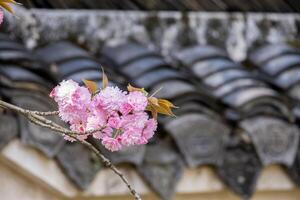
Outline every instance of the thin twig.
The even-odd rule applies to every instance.
[[[41,116],[35,113],[43,113],[45,112],[35,111],[24,109],[14,105],[1,100],[0,101],[0,107],[9,109],[24,115],[27,117],[29,117],[26,115],[30,115],[42,121],[44,122],[42,123],[49,124],[54,126],[58,126],[64,130],[64,134],[68,135],[69,134],[81,135],[82,134],[87,134],[89,135],[99,131],[101,131],[106,127],[101,127],[101,128],[85,132],[84,133],[80,132],[72,131],[64,128],[60,126],[54,122]],[[45,113],[49,113],[47,112],[46,112]],[[51,110],[50,112],[52,112]],[[54,112],[56,112],[55,110]]]
[[[57,115],[59,114],[59,111],[52,111],[44,112],[36,111],[32,111],[32,113],[42,116],[46,116]]]
[[[52,113],[50,112],[42,112],[27,110],[9,103],[0,100],[0,107],[6,108],[16,112],[23,115],[27,118],[33,123],[42,127],[44,127],[54,131],[54,133],[64,136],[67,135],[84,145],[96,154],[98,158],[100,158],[105,165],[106,166],[110,168],[114,173],[118,175],[128,188],[131,194],[134,196],[135,200],[141,200],[140,196],[130,184],[127,179],[111,162],[108,158],[107,158],[97,149],[90,143],[86,141],[82,141],[78,139],[77,140],[76,134],[77,136],[78,132],[72,131],[65,128],[48,119],[47,119],[42,116],[49,116],[47,115],[48,114],[44,115],[40,113]],[[88,132],[84,133],[86,134],[90,134],[97,131],[101,130],[100,128],[99,130],[95,130]]]

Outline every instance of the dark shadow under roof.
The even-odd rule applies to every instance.
[[[42,8],[64,8],[87,9],[99,9],[122,10],[144,10],[148,11],[159,10],[168,10],[191,11],[223,11],[232,12],[236,11],[249,12],[247,11],[256,12],[296,12],[300,11],[300,5],[299,1],[295,0],[249,0],[245,1],[233,0],[212,0],[208,1],[204,0],[149,0],[146,1],[142,0],[103,0],[99,1],[91,0],[82,0],[78,1],[70,0],[47,0],[43,1],[31,0],[18,0],[22,3],[27,7]]]

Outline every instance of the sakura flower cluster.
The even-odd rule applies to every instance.
[[[145,111],[148,103],[148,100],[146,94],[140,91],[123,91],[116,87],[112,87],[108,86],[92,95],[90,91],[87,87],[81,86],[77,83],[71,80],[65,80],[53,89],[50,95],[58,104],[60,118],[65,122],[69,123],[71,130],[79,133],[75,136],[80,140],[85,140],[90,134],[95,138],[99,139],[105,147],[111,151],[117,151],[127,146],[146,144],[153,135],[157,127],[157,121],[149,116],[147,112]],[[64,136],[66,140],[74,141],[74,139],[68,136]]]

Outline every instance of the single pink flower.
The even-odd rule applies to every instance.
[[[113,129],[111,127],[107,127],[105,128],[104,128],[102,132],[105,136],[112,137]]]
[[[89,91],[86,87],[81,87],[75,82],[71,80],[66,80],[68,81],[63,81],[51,91],[50,96],[51,97],[58,103],[59,111],[59,115],[63,121],[67,122],[71,124],[76,124],[79,122],[86,122],[88,117],[89,113],[88,113],[91,108],[91,95]]]
[[[121,144],[117,139],[109,137],[106,137],[102,138],[102,143],[105,147],[106,148],[111,151],[116,151],[121,150],[122,146]]]
[[[88,117],[86,128],[87,131],[93,131],[99,129],[103,129],[100,131],[95,132],[92,134],[94,138],[98,139],[102,139],[103,135],[104,136],[103,132],[106,126],[106,113],[102,110],[103,111],[98,110],[95,115],[90,115],[92,116]]]
[[[98,113],[97,115],[93,115],[89,117],[88,116],[86,128],[87,131],[91,131],[99,129],[104,128],[105,125],[106,127],[106,117],[105,113]]]
[[[75,82],[71,80],[63,80],[62,82],[51,91],[50,96],[52,98],[58,103],[67,103],[71,101],[71,98],[76,89],[79,87],[78,83]]]
[[[104,136],[102,132],[98,131],[99,132],[95,132],[91,135],[96,139],[100,139],[99,140],[103,138]]]
[[[108,120],[108,125],[113,128],[117,129],[120,128],[121,122],[120,118],[118,117],[110,117]]]
[[[139,145],[143,145],[148,143],[148,140],[144,137],[140,137],[136,144]]]
[[[108,111],[114,111],[119,110],[119,109],[121,105],[124,101],[126,94],[127,93],[122,91],[117,87],[107,87],[99,92],[94,98],[94,100],[93,100],[96,107],[100,106],[101,107]]]
[[[70,104],[76,105],[80,107],[83,107],[88,108],[90,106],[91,102],[91,94],[87,88],[85,87],[77,87],[75,91],[72,93],[71,100]]]
[[[71,123],[70,129],[73,131],[83,133],[86,131],[86,124],[80,121],[80,122],[72,124]]]
[[[130,130],[126,130],[120,137],[121,143],[125,146],[129,146],[137,144],[137,143],[139,140],[141,136],[141,130],[137,129],[128,129]]]
[[[64,139],[70,142],[73,142],[77,140],[67,135],[64,135]]]
[[[145,112],[137,112],[139,113],[135,113],[127,115],[122,117],[121,127],[124,129],[133,129],[131,128],[143,129],[145,126],[146,121],[147,123],[148,118],[148,114]]]
[[[152,138],[157,128],[157,122],[156,120],[152,118],[153,119],[149,119],[146,123],[145,127],[143,131],[140,139],[139,144],[145,144],[149,141],[148,140]]]
[[[81,107],[78,105],[64,104],[66,105],[59,105],[59,115],[63,121],[67,122],[71,124],[84,123],[86,123],[89,115],[85,107]]]
[[[132,106],[133,110],[137,112],[142,111],[144,111],[145,110],[148,103],[147,98],[142,92],[134,91],[135,92],[130,92],[127,96],[127,102]]]
[[[75,137],[79,140],[82,141],[83,141],[87,139],[88,138],[88,134],[80,134]]]
[[[113,129],[110,127],[106,127],[101,131],[94,132],[93,134],[92,134],[94,138],[99,139],[101,139],[105,137],[112,137]]]
[[[120,108],[120,112],[124,115],[128,115],[133,109],[132,105],[127,102],[125,102],[121,104]]]

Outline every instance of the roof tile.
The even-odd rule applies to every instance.
[[[65,172],[71,180],[73,180],[80,189],[87,189],[90,184],[102,166],[100,162],[92,152],[88,149],[82,145],[78,143],[66,143],[62,148],[57,155],[57,159],[60,165],[61,165]]]
[[[171,142],[172,141],[166,140],[162,140],[155,144],[151,145],[147,145],[146,152],[143,163],[137,168],[139,173],[143,176],[146,181],[155,192],[164,200],[168,200],[172,198],[174,194],[176,186],[183,173],[184,166],[183,163]]]

